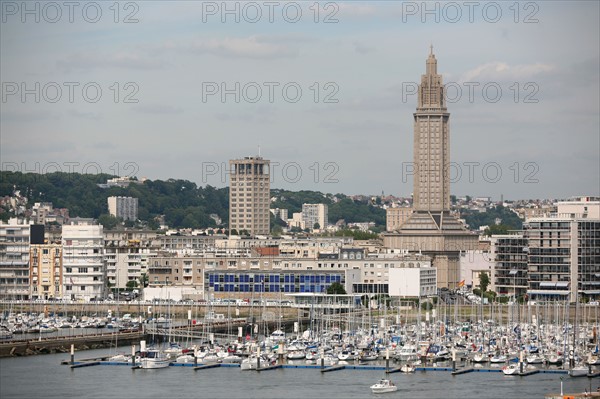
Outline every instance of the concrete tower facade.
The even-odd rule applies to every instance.
[[[437,72],[437,62],[432,47],[426,62],[426,73],[422,75],[419,87],[417,108],[414,114],[414,151],[413,212],[397,231],[383,235],[385,247],[402,249],[431,256],[433,265],[437,270],[438,287],[455,288],[460,280],[460,252],[477,249],[478,237],[469,231],[450,211],[450,184],[447,170],[450,163],[449,140],[449,114],[446,109],[444,88],[442,78]]]
[[[251,235],[269,235],[270,231],[270,161],[257,156],[229,161],[230,168],[229,223],[230,232],[234,229],[240,233],[244,231]]]
[[[426,62],[426,74],[422,75],[418,93],[418,102],[417,109],[414,115],[414,155],[413,210],[419,211],[441,212],[450,210],[450,191],[449,174],[444,172],[448,170],[449,160],[449,114],[446,109],[444,88],[441,75],[437,74],[437,61],[432,49]]]

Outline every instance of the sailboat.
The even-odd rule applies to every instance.
[[[573,331],[573,350],[570,354],[573,362],[577,361],[578,357],[577,351],[579,343],[578,341],[579,337],[578,313],[579,307],[579,296],[576,292],[575,320]],[[575,364],[569,370],[569,376],[574,377],[580,377],[587,376],[588,368],[583,362],[579,361]]]

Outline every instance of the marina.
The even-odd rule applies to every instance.
[[[97,398],[112,397],[145,398],[150,397],[196,397],[201,393],[202,397],[219,398],[245,398],[250,397],[273,398],[304,398],[318,395],[336,398],[363,398],[372,396],[370,386],[381,378],[386,365],[378,364],[368,366],[350,365],[331,373],[320,373],[317,365],[288,365],[259,372],[242,372],[238,365],[221,364],[196,370],[189,364],[158,370],[131,369],[131,365],[122,364],[117,366],[102,362],[95,366],[71,369],[68,365],[58,365],[66,359],[64,354],[52,354],[43,356],[6,358],[0,359],[0,397],[27,398],[34,397],[43,391],[46,398],[58,398],[73,396]],[[597,388],[598,379],[568,378],[565,374],[541,373],[522,378],[505,376],[500,372],[473,372],[454,377],[448,369],[438,371],[418,369],[414,374],[394,373],[388,377],[398,388],[398,392],[382,395],[386,397],[436,398],[462,398],[467,397],[490,398],[539,398],[559,392],[562,378],[564,392],[582,392]],[[106,349],[78,352],[78,357],[89,359],[105,357]]]
[[[458,307],[440,306],[426,311],[418,307],[381,309],[352,308],[329,311],[325,306],[309,309],[248,307],[241,318],[239,310],[226,311],[205,307],[188,306],[188,315],[199,318],[190,320],[173,316],[166,310],[160,314],[161,326],[157,326],[158,319],[140,319],[138,314],[106,313],[70,315],[4,312],[3,323],[7,331],[18,319],[53,325],[68,319],[75,324],[85,321],[105,324],[100,330],[80,335],[84,342],[104,333],[107,346],[93,350],[76,350],[73,337],[49,333],[43,337],[44,342],[63,341],[61,353],[0,359],[3,397],[26,397],[33,394],[28,384],[21,382],[18,390],[13,387],[20,377],[14,374],[23,366],[40,375],[33,385],[39,382],[61,392],[72,389],[68,381],[96,392],[136,398],[167,394],[166,387],[177,384],[177,397],[192,394],[190,381],[199,381],[204,397],[240,397],[247,389],[261,389],[261,397],[302,397],[326,394],[332,397],[398,396],[409,397],[466,397],[495,398],[540,397],[557,394],[562,381],[564,392],[594,392],[599,386],[597,309],[554,303],[529,306],[483,305]],[[30,343],[39,342],[40,332],[26,335]],[[0,345],[15,344],[14,336]],[[123,339],[124,334],[138,334],[127,341]],[[228,314],[235,317],[221,317],[216,314]],[[106,324],[113,327],[109,333]]]

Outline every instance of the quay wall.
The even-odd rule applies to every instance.
[[[102,334],[62,337],[58,337],[24,340],[14,340],[0,343],[0,357],[23,356],[54,353],[70,353],[71,343],[75,346],[76,351],[92,349],[109,348],[115,345],[115,334],[106,333]],[[131,333],[119,333],[118,338],[119,345],[124,345],[137,343],[145,337],[144,332],[135,332]]]
[[[41,337],[37,339],[15,339],[0,342],[0,357],[24,356],[54,353],[70,353],[71,344],[73,344],[76,351],[92,349],[110,348],[116,345],[123,346],[139,345],[141,339],[149,342],[153,339],[160,341],[167,337],[152,337],[144,331],[136,332],[119,332],[53,337]],[[237,335],[237,328],[247,326],[247,322],[242,319],[237,320],[216,322],[210,324],[210,331],[219,334],[230,333]],[[270,332],[281,326],[284,330],[291,330],[296,319],[284,319],[265,322]],[[201,324],[190,326],[173,327],[173,330],[178,330],[197,335],[207,327]],[[305,319],[300,320],[304,323],[308,321]]]

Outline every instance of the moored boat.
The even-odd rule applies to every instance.
[[[165,368],[169,366],[169,359],[164,353],[157,349],[147,349],[149,350],[141,355],[140,362],[140,368],[145,369],[156,369]]]
[[[503,371],[504,375],[518,375],[519,373],[519,365],[516,363],[512,363],[502,368],[502,373]]]

